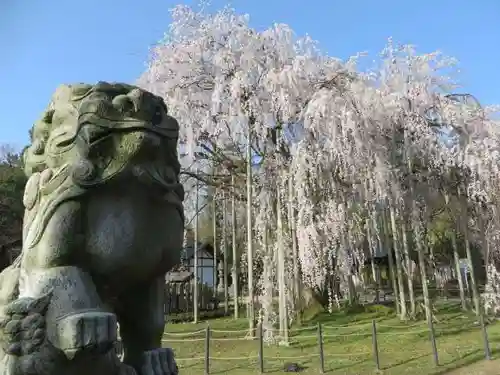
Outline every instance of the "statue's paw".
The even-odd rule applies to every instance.
[[[85,351],[104,354],[113,349],[115,343],[117,339],[117,322],[115,314],[106,312],[92,311],[90,312],[85,312],[69,315],[57,322],[57,330],[59,333],[55,346],[63,350],[68,359],[72,359],[78,352]]]
[[[39,298],[21,298],[14,301],[5,307],[4,315],[0,321],[0,328],[3,332],[3,349],[8,355],[19,356],[29,355],[35,352],[44,343],[46,336],[45,314],[50,301],[50,295],[46,295]]]
[[[179,371],[174,358],[174,354],[172,349],[168,348],[159,348],[154,350],[148,351],[143,354],[143,363],[141,368],[140,375],[178,375]]]

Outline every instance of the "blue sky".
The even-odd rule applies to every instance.
[[[159,0],[89,0],[81,1],[55,0],[0,0],[0,46],[4,56],[0,61],[0,106],[1,120],[0,143],[9,143],[22,148],[28,141],[28,130],[46,106],[53,91],[60,83],[85,82],[91,83],[100,80],[134,82],[143,70],[149,47],[161,38],[170,21],[168,10],[181,1]],[[376,54],[383,48],[388,37],[392,36],[398,42],[415,44],[420,52],[430,52],[438,49],[459,59],[462,72],[461,79],[465,91],[473,93],[484,104],[500,103],[500,0],[424,0],[414,1],[392,0],[354,0],[348,1],[326,0],[234,0],[230,3],[240,12],[249,13],[252,25],[262,29],[276,22],[288,23],[300,36],[307,33],[320,42],[323,48],[332,55],[345,58],[360,51]],[[212,1],[212,8],[224,6],[225,1]],[[189,5],[197,2],[185,1]]]

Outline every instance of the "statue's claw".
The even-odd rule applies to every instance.
[[[178,368],[175,361],[174,356],[172,349],[168,348],[161,348],[153,350],[143,353],[143,364],[139,375],[178,375]]]
[[[4,315],[0,320],[0,331],[2,331],[2,344],[4,352],[9,356],[5,358],[7,367],[3,369],[4,373],[9,375],[42,374],[51,373],[52,367],[61,353],[48,342],[46,332],[46,326],[45,315],[50,302],[51,295],[47,294],[39,298],[32,298],[26,297],[18,299],[5,306]]]
[[[6,353],[18,357],[34,353],[42,344],[45,340],[46,334],[45,316],[50,300],[51,295],[47,294],[39,298],[21,298],[14,301],[7,305],[4,311],[5,315],[0,320],[0,328],[3,332],[3,348]]]

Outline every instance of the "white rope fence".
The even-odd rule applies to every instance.
[[[289,343],[296,343],[306,340],[317,339],[317,352],[303,355],[283,356],[264,356],[263,329],[261,325],[253,329],[228,330],[212,329],[208,326],[204,329],[188,332],[165,332],[162,342],[166,343],[177,343],[204,342],[205,352],[204,357],[175,358],[180,362],[204,361],[206,375],[210,374],[210,361],[239,361],[256,362],[261,373],[264,373],[264,362],[319,358],[320,371],[324,373],[325,356],[343,358],[366,356],[372,355],[376,369],[380,371],[380,364],[378,342],[379,336],[403,336],[428,334],[431,343],[435,363],[438,367],[439,362],[435,338],[436,334],[432,321],[426,329],[422,322],[409,325],[387,325],[373,319],[373,321],[359,324],[327,325],[307,326],[289,330]],[[233,342],[254,340],[258,339],[258,354],[238,357],[215,357],[210,355],[210,343],[215,342]],[[324,352],[323,347],[325,339],[331,338],[352,337],[350,336],[372,338],[372,351],[366,351],[339,353]],[[487,334],[483,319],[480,320],[483,335],[485,350],[485,355],[487,359],[491,358]],[[279,334],[279,330],[273,329],[264,331],[272,331]],[[443,327],[450,331],[457,327]],[[315,330],[315,334],[306,334]],[[234,337],[226,337],[234,334],[238,336]],[[226,335],[223,337],[215,337],[218,335]]]

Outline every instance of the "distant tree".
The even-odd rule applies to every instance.
[[[23,201],[23,192],[26,181],[26,177],[23,171],[21,157],[20,153],[16,152],[14,148],[8,145],[2,145],[0,148],[0,246],[14,242],[21,239],[22,233],[22,223],[24,210]]]

